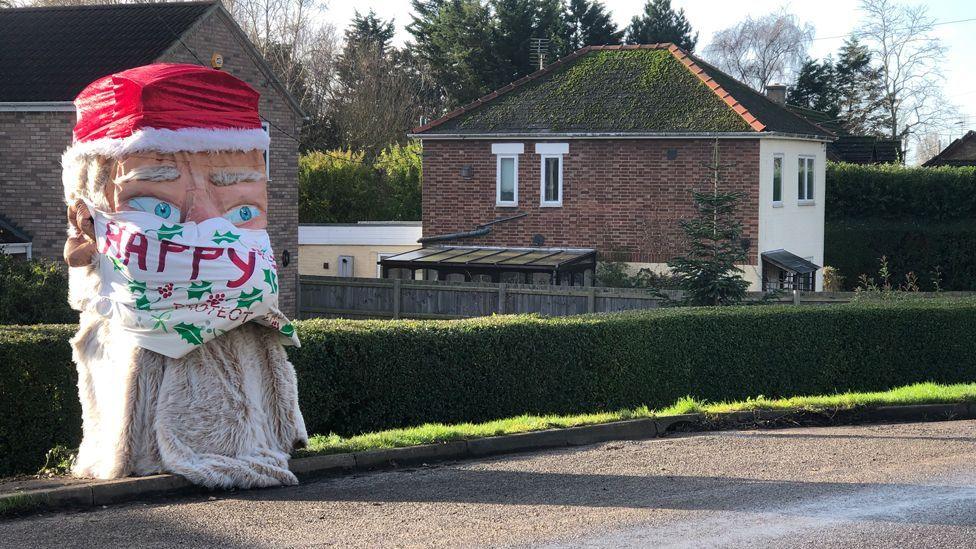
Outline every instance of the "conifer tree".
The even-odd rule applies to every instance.
[[[798,75],[796,83],[791,88],[787,98],[788,104],[824,112],[834,118],[838,115],[838,95],[836,74],[832,60],[828,57],[822,63],[815,60],[809,59],[803,64]]]
[[[711,173],[710,187],[702,191],[691,191],[697,212],[696,218],[681,221],[680,225],[689,243],[689,250],[686,255],[675,258],[667,264],[685,295],[684,302],[693,305],[726,305],[738,303],[742,300],[749,285],[741,276],[743,272],[739,265],[748,263],[748,248],[741,238],[742,226],[735,216],[737,204],[743,195],[737,192],[726,192],[721,189],[721,171],[730,166],[721,164],[717,139],[713,147],[712,161],[706,166]]]
[[[671,5],[671,0],[648,0],[644,7],[644,13],[639,16],[634,16],[626,32],[628,44],[641,44],[671,42],[689,52],[693,51],[699,37],[697,32],[692,35],[692,27],[685,16],[683,8],[675,11]]]
[[[565,17],[567,35],[565,39],[567,49],[571,52],[588,45],[615,45],[621,42],[623,31],[619,31],[610,14],[601,2],[588,0],[571,0],[567,3]]]
[[[885,92],[880,68],[873,65],[870,53],[867,47],[859,43],[856,36],[846,40],[839,53],[839,57],[834,69],[835,85],[837,96],[837,115],[847,132],[854,134],[883,135],[886,127],[890,124],[890,118],[886,113],[884,107]]]

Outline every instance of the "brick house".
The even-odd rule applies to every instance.
[[[742,266],[753,289],[780,287],[822,288],[824,197],[825,149],[833,134],[669,43],[638,46],[593,46],[581,50],[445,116],[413,130],[412,136],[423,140],[423,235],[428,242],[479,247],[558,247],[596,250],[601,260],[616,260],[662,272],[666,262],[686,249],[678,221],[695,215],[690,189],[711,185],[708,165],[717,146],[722,166],[721,187],[745,194],[737,209],[749,247],[750,264]]]
[[[70,144],[75,118],[72,100],[87,84],[105,75],[154,62],[214,64],[246,81],[261,94],[260,112],[270,133],[269,168],[269,234],[279,259],[282,311],[294,316],[296,309],[298,234],[298,136],[304,115],[296,101],[282,86],[271,69],[219,2],[173,3],[2,9],[0,15],[0,140],[0,227],[7,226],[1,247],[11,253],[23,251],[33,256],[60,260],[65,239],[65,225],[60,156]]]

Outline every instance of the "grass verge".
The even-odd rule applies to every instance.
[[[802,396],[780,399],[768,399],[762,396],[744,401],[709,403],[686,397],[669,407],[659,410],[651,410],[646,407],[599,413],[572,415],[524,415],[482,423],[441,424],[435,423],[408,428],[395,429],[347,437],[332,434],[312,436],[308,447],[298,452],[296,457],[402,447],[560,428],[599,424],[631,419],[662,417],[694,413],[714,414],[739,411],[762,410],[798,410],[803,411],[846,410],[854,408],[922,404],[944,404],[976,401],[976,383],[945,385],[930,383],[919,383],[886,391],[865,393],[847,393],[819,396]]]

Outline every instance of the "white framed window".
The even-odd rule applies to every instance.
[[[774,154],[773,159],[772,182],[772,203],[773,207],[782,207],[783,174],[784,154]]]
[[[269,138],[269,142],[268,146],[264,150],[263,155],[265,164],[266,172],[266,177],[267,181],[271,182],[270,171],[270,127],[269,123],[265,121],[261,125],[263,131],[267,134]]]
[[[814,165],[815,159],[812,157],[800,156],[798,159],[798,202],[801,204],[812,204],[814,199],[814,182],[815,172]]]
[[[524,145],[520,143],[500,143],[492,145],[492,151],[496,158],[496,205],[506,207],[518,205],[518,156],[524,152]]]
[[[568,153],[568,143],[537,143],[535,152],[540,155],[540,207],[561,207],[563,199],[563,156]]]

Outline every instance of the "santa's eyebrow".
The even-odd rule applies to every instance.
[[[135,180],[156,182],[165,181],[172,181],[180,178],[180,172],[175,166],[169,165],[155,165],[151,166],[145,166],[137,167],[120,176],[115,179],[115,183],[121,183],[126,181]]]
[[[211,172],[210,177],[211,183],[217,186],[229,186],[241,182],[257,181],[261,180],[264,176],[262,172],[248,168],[227,168],[225,169],[218,169]]]

